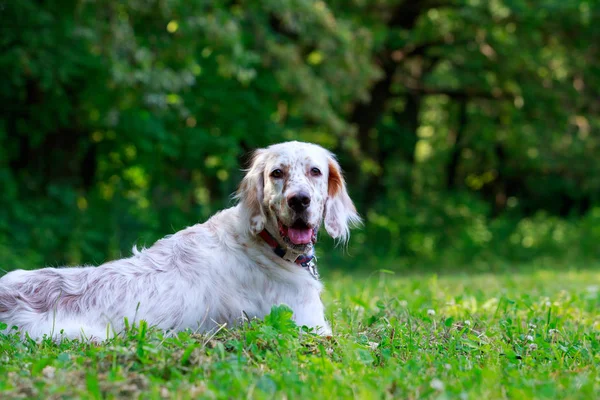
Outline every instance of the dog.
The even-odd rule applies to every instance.
[[[295,322],[300,326],[307,326],[319,335],[331,335],[332,331],[324,315],[324,306],[320,298],[323,286],[318,277],[315,265],[314,248],[319,228],[323,225],[331,237],[347,243],[350,228],[362,222],[348,193],[341,169],[333,154],[318,145],[300,142],[286,142],[257,150],[235,196],[237,204],[216,214],[204,223],[194,225],[158,241],[149,248],[138,249],[134,246],[131,257],[105,263],[97,267],[90,266],[33,270],[15,270],[0,278],[0,321],[8,325],[7,331],[16,326],[21,334],[40,339],[46,335],[56,340],[65,338],[101,341],[123,332],[127,319],[130,323],[142,320],[167,332],[176,332],[188,329],[198,332],[217,330],[225,324],[233,327],[245,318],[264,318],[274,305],[285,304],[292,309]]]

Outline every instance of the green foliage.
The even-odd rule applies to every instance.
[[[0,388],[4,398],[72,397],[93,398],[137,397],[148,398],[417,398],[593,398],[600,388],[599,373],[600,327],[596,312],[600,304],[599,273],[587,270],[551,271],[534,264],[509,273],[443,276],[430,275],[390,276],[389,272],[381,271],[369,277],[336,275],[327,277],[325,299],[335,335],[325,338],[301,331],[290,319],[291,311],[285,306],[274,307],[264,321],[252,320],[235,329],[224,328],[202,335],[189,332],[167,335],[142,323],[130,325],[122,335],[100,345],[66,340],[61,342],[21,340],[14,334],[0,335]]]
[[[148,244],[164,235],[204,219],[229,204],[250,150],[275,142],[296,139],[317,142],[335,151],[347,173],[350,191],[366,221],[367,233],[359,236],[361,258],[376,255],[418,261],[448,260],[458,263],[474,258],[520,260],[537,257],[548,249],[553,257],[596,257],[597,249],[589,244],[599,236],[591,231],[600,202],[600,111],[596,97],[600,87],[600,69],[597,62],[600,39],[600,3],[596,0],[400,1],[322,0],[213,2],[208,0],[46,1],[21,0],[2,4],[0,32],[0,219],[0,266],[6,270],[69,263],[96,263],[128,253],[133,243]]]
[[[297,327],[293,320],[292,321],[293,311],[289,307],[284,305],[274,306],[271,311],[264,319],[265,325],[273,329],[273,331],[279,334],[286,335],[297,333]]]
[[[600,257],[599,208],[594,208],[583,217],[560,218],[542,211],[526,218],[508,214],[501,218],[487,219],[487,205],[468,196],[449,196],[442,198],[433,195],[418,204],[411,204],[399,195],[396,202],[385,201],[382,205],[371,210],[367,217],[369,221],[361,231],[355,232],[348,252],[352,257],[346,260],[340,260],[335,248],[323,256],[325,265],[337,265],[342,262],[352,267],[367,268],[371,265],[399,270],[416,264],[420,268],[465,270],[465,266],[473,270],[486,270],[500,268],[508,264],[527,262],[533,260],[548,264],[561,265],[565,259],[592,262]],[[393,210],[392,216],[387,210]]]

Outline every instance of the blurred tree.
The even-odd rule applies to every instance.
[[[353,196],[368,219],[366,233],[357,235],[358,242],[373,241],[373,255],[432,257],[444,246],[462,251],[492,249],[491,242],[529,231],[517,221],[523,217],[538,218],[540,211],[564,217],[593,215],[600,202],[600,115],[599,88],[600,1],[460,0],[285,0],[215,2],[206,0],[45,1],[24,0],[0,4],[0,49],[0,187],[0,263],[27,267],[44,259],[63,262],[100,261],[126,251],[134,241],[146,242],[204,218],[228,204],[249,150],[275,142],[294,139],[313,141],[335,150],[347,172]],[[498,246],[495,251],[510,256],[515,250]]]

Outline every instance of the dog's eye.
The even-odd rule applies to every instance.
[[[310,172],[312,176],[317,177],[317,176],[321,176],[322,174],[320,170],[318,168],[314,167],[313,167]]]
[[[271,177],[278,179],[283,177],[283,171],[280,169],[276,169],[271,172]]]

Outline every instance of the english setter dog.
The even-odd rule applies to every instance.
[[[123,331],[125,317],[131,322],[142,320],[165,331],[196,330],[205,332],[225,324],[234,325],[242,320],[242,316],[263,318],[273,305],[286,304],[293,310],[293,318],[299,326],[308,326],[321,335],[331,335],[331,329],[324,315],[324,307],[320,297],[323,286],[318,279],[313,258],[317,232],[322,224],[332,237],[344,241],[348,239],[350,226],[361,222],[348,193],[340,168],[332,153],[317,145],[298,142],[287,142],[256,151],[237,193],[237,205],[216,214],[203,224],[197,224],[162,239],[149,248],[139,251],[134,247],[133,256],[94,267],[48,268],[30,271],[20,270],[13,271],[0,278],[0,320],[35,339],[49,335],[56,340],[63,337],[102,340]]]

